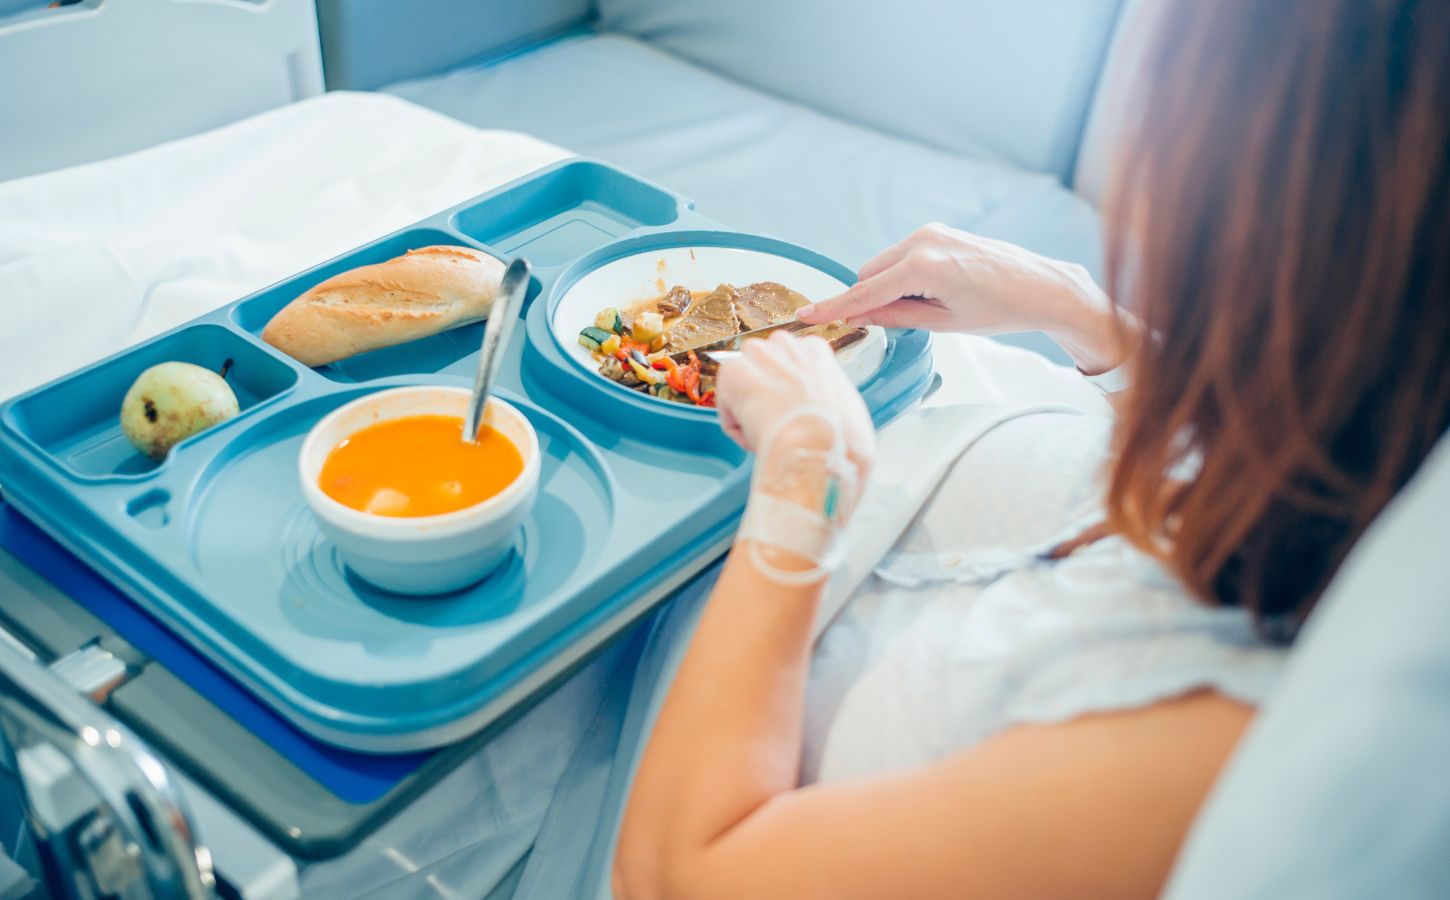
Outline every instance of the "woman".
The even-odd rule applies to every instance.
[[[1055,336],[1088,374],[1124,366],[1131,376],[1114,424],[1065,415],[1028,416],[996,428],[967,451],[907,535],[851,604],[890,639],[866,643],[872,667],[827,711],[810,692],[811,626],[842,523],[873,459],[869,419],[823,347],[785,337],[755,344],[720,373],[721,422],[759,461],[746,525],[703,614],[636,775],[614,862],[619,897],[1151,895],[1160,889],[1194,814],[1272,683],[1283,650],[1358,536],[1417,467],[1450,420],[1450,18],[1430,0],[1167,0],[1138,121],[1119,164],[1107,213],[1110,283],[1134,312],[1120,314],[1078,269],[941,227],[926,228],[866,264],[857,286],[801,316],[985,333],[1039,328]],[[982,549],[1020,550],[1053,534],[1078,535],[1062,548],[988,579],[955,578],[942,560]],[[1020,504],[1033,514],[1007,521]]]

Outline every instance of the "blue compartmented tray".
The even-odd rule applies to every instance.
[[[456,741],[498,718],[718,557],[735,529],[748,490],[749,460],[719,430],[713,411],[669,404],[622,390],[572,360],[549,325],[552,309],[567,288],[593,269],[624,256],[674,247],[725,246],[776,254],[850,282],[853,273],[827,258],[782,241],[720,229],[678,196],[604,164],[576,159],[553,165],[341,256],[125,351],[0,405],[0,480],[8,500],[186,641],[306,733],[341,746],[373,752],[404,752]],[[306,368],[258,339],[265,322],[298,294],[339,272],[433,244],[463,244],[505,259],[521,254],[534,265],[535,279],[501,373],[501,394],[524,410],[539,434],[543,460],[540,495],[508,565],[474,588],[440,598],[408,599],[375,591],[348,574],[318,530],[296,484],[296,453],[309,427],[329,411],[365,393],[402,384],[470,383],[482,325],[470,326],[315,369]],[[229,357],[241,414],[180,444],[159,464],[135,452],[118,429],[120,399],[136,375],[157,361],[182,360],[213,368]],[[929,338],[919,331],[889,333],[884,364],[861,388],[879,425],[924,391],[931,367]]]

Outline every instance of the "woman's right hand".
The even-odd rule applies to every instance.
[[[902,242],[877,255],[860,269],[858,283],[843,293],[799,310],[799,319],[813,324],[847,318],[851,323],[986,335],[1035,330],[1044,331],[1064,348],[1084,372],[1095,373],[1116,367],[1128,353],[1116,322],[1122,315],[1081,266],[1048,259],[1018,246],[932,223],[919,229]]]
[[[722,430],[749,452],[760,453],[772,438],[793,437],[781,434],[783,425],[807,410],[829,421],[833,433],[842,443],[845,454],[863,475],[869,470],[875,450],[875,429],[863,399],[842,370],[828,344],[818,337],[801,338],[781,331],[766,339],[746,341],[738,358],[720,366],[717,384],[717,403]]]
[[[775,455],[777,459],[758,459],[754,489],[777,494],[788,494],[797,487],[811,494],[813,485],[793,482],[782,462],[798,452],[827,456],[838,450],[851,469],[850,492],[843,510],[848,514],[872,464],[875,447],[874,425],[862,397],[843,372],[828,344],[818,337],[801,338],[782,332],[765,339],[746,341],[739,358],[720,365],[717,383],[717,403],[721,425],[726,434],[747,450],[761,456]],[[815,501],[796,496],[802,505],[813,506]]]

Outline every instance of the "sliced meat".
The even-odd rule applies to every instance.
[[[741,330],[736,311],[741,295],[732,285],[722,284],[708,295],[694,302],[685,315],[669,328],[665,349],[670,352],[677,352],[730,337]]]
[[[827,339],[834,352],[838,353],[846,347],[856,343],[866,338],[868,333],[865,328],[858,327],[849,329],[838,335]]]
[[[676,285],[658,302],[657,309],[665,318],[675,318],[681,316],[691,305],[693,301],[693,296],[689,290],[682,286]]]
[[[838,321],[811,326],[798,333],[803,336],[812,335],[821,337],[827,341],[835,352],[839,352],[846,347],[858,342],[867,336],[867,329],[860,327],[853,327],[842,321]]]
[[[742,288],[736,307],[742,330],[756,330],[792,317],[799,308],[810,303],[804,296],[777,283],[761,282]]]

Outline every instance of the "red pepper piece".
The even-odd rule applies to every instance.
[[[715,400],[716,396],[716,392],[712,389],[701,395],[698,402],[698,406],[713,408],[716,406]]]
[[[698,404],[700,400],[699,388],[700,378],[700,372],[697,366],[682,367],[681,373],[685,388],[684,392],[692,402]]]

